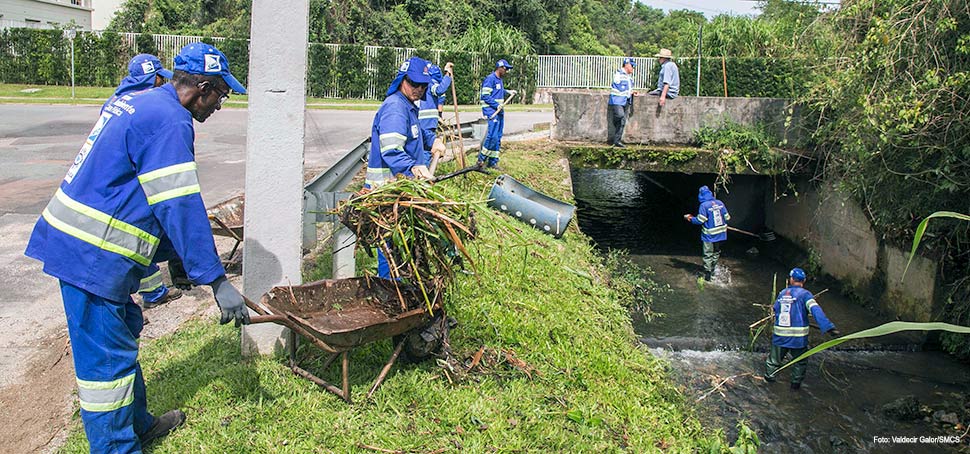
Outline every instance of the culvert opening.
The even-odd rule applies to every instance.
[[[600,249],[626,249],[632,254],[689,255],[699,251],[699,228],[684,221],[683,215],[689,213],[697,215],[698,204],[697,189],[705,184],[714,191],[717,175],[708,173],[686,174],[674,172],[644,172],[608,169],[573,169],[572,174],[574,194],[577,204],[579,228],[592,238]],[[716,191],[716,195],[728,207],[731,217],[730,225],[756,234],[765,228],[766,212],[765,208],[771,194],[771,178],[762,176],[736,175],[731,178],[730,191]],[[741,235],[729,231],[729,236],[732,240]],[[748,239],[742,239],[741,243],[748,244]]]

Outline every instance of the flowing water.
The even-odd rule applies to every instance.
[[[777,382],[768,384],[761,378],[770,338],[762,334],[753,341],[748,326],[768,315],[767,305],[774,301],[773,278],[781,291],[788,270],[794,266],[807,267],[805,255],[781,238],[771,243],[729,232],[713,282],[702,285],[697,280],[701,267],[699,228],[683,221],[683,214],[697,211],[696,189],[704,183],[713,187],[714,176],[578,169],[572,175],[580,228],[602,249],[627,249],[635,264],[653,270],[655,280],[671,288],[655,297],[650,309],[660,315],[647,320],[639,311],[632,314],[636,331],[654,355],[667,358],[674,376],[689,398],[698,401],[699,415],[707,425],[724,429],[730,439],[736,437],[736,422],[742,419],[761,436],[763,452],[795,453],[870,452],[934,453],[969,449],[966,436],[962,444],[921,438],[964,434],[966,429],[953,418],[966,423],[970,368],[940,352],[922,351],[923,335],[903,334],[841,344],[839,350],[823,352],[810,358],[807,377],[799,392],[788,389],[788,371],[782,371]],[[805,286],[814,293],[827,316],[846,334],[891,321],[889,317],[845,298],[835,280],[811,277]],[[732,213],[732,224],[755,230],[765,221],[758,204],[770,188],[766,177],[733,177],[732,193],[720,196]],[[884,406],[904,396],[914,396],[919,405],[911,420],[901,421],[886,414]],[[891,442],[893,436],[916,437],[915,443]],[[811,346],[823,341],[821,333],[812,329]]]

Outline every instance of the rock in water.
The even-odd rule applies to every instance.
[[[921,416],[919,407],[919,403],[915,396],[911,395],[906,395],[882,406],[882,410],[887,416],[896,420],[903,421],[916,420]]]

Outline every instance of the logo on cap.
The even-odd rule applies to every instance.
[[[141,63],[141,67],[144,74],[149,74],[155,72],[155,70],[154,65],[152,61],[146,61]]]
[[[219,56],[215,54],[205,54],[204,57],[205,64],[204,69],[205,72],[221,72],[222,68]]]
[[[431,69],[432,64],[429,62],[423,69],[423,74],[425,75],[429,75],[430,67]]]
[[[410,62],[408,59],[408,61],[404,61],[400,67],[400,71],[402,72],[406,72],[409,68]]]

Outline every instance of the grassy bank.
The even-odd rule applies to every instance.
[[[115,89],[110,87],[75,87],[75,97],[72,97],[70,86],[57,86],[9,84],[0,84],[0,104],[59,104],[100,105],[113,94]],[[307,108],[314,109],[377,111],[381,102],[374,100],[319,98],[307,97]],[[551,110],[552,104],[535,104],[531,105],[517,104],[512,104],[506,107],[510,111],[534,111]],[[248,104],[248,97],[244,95],[233,94],[225,104],[228,108],[245,108]],[[458,107],[461,112],[481,112],[480,106],[474,105],[463,105]],[[446,106],[445,115],[452,111],[452,106]]]
[[[479,366],[469,372],[449,371],[431,362],[414,365],[396,365],[371,402],[362,398],[392,347],[387,340],[352,353],[351,388],[358,402],[350,406],[289,371],[281,358],[239,359],[238,332],[207,319],[190,323],[171,336],[143,344],[141,360],[148,384],[150,409],[157,413],[177,406],[188,413],[187,425],[154,447],[153,453],[202,452],[373,452],[362,445],[406,452],[671,452],[720,451],[718,437],[704,432],[681,395],[668,380],[663,365],[637,344],[626,310],[622,307],[588,238],[573,226],[559,241],[481,206],[476,213],[479,237],[469,245],[479,276],[460,275],[446,299],[449,313],[461,322],[450,337],[457,358],[466,360],[485,347]],[[510,144],[502,154],[506,172],[554,197],[572,200],[566,158],[544,141],[527,144]],[[474,174],[437,185],[451,197],[477,202],[485,199],[493,179]],[[78,424],[62,452],[86,452],[86,441]],[[319,352],[305,348],[302,356],[317,356],[308,369],[336,382],[337,370],[321,371]]]

